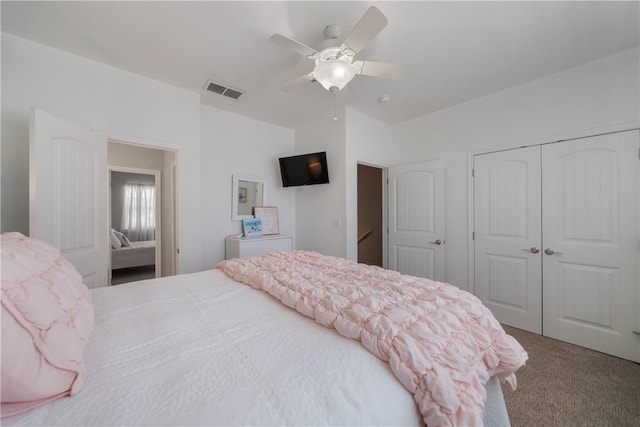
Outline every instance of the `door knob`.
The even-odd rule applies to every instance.
[[[437,241],[429,242],[429,243],[433,244],[440,245],[444,242],[443,241],[439,239],[435,240]]]
[[[523,251],[528,251],[535,254],[539,253],[540,249],[534,246],[534,247],[529,248],[527,249],[523,249]]]
[[[554,255],[554,254],[558,255],[562,253],[561,252],[557,252],[550,248],[548,248],[544,250],[545,254],[550,255]]]

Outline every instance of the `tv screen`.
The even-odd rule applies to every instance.
[[[313,153],[288,157],[279,158],[283,187],[287,187],[309,185],[329,183],[326,158],[326,152]]]

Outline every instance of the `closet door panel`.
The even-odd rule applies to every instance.
[[[640,338],[633,333],[640,322],[638,316],[640,305],[638,267],[639,244],[638,215],[639,162],[638,158],[639,138],[637,130],[546,145],[542,147],[543,224],[544,274],[543,326],[545,335],[631,360],[640,361]]]
[[[539,249],[541,244],[540,193],[540,146],[478,155],[474,159],[474,207],[475,255],[474,280],[476,294],[502,323],[536,333],[542,333],[541,306],[541,254]]]

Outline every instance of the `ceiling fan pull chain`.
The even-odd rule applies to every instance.
[[[334,100],[334,113],[333,120],[336,121],[338,120],[337,103],[337,97],[339,90],[336,86],[334,86],[330,88],[330,91],[333,96]]]

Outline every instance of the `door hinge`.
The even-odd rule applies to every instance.
[[[472,232],[472,240],[475,240],[475,232]]]
[[[472,168],[472,177],[475,177],[475,170],[476,169]]]
[[[180,250],[178,247],[176,250],[177,254],[180,254]]]

